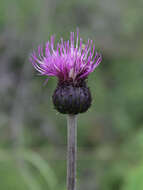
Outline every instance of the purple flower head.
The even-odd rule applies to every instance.
[[[52,76],[56,76],[59,80],[60,81],[64,82],[65,81],[71,81],[74,83],[78,82],[79,80],[83,80],[87,78],[90,73],[94,71],[94,69],[98,66],[102,59],[100,54],[98,54],[95,50],[95,45],[94,45],[92,40],[87,40],[89,41],[85,44],[84,45],[82,38],[79,38],[79,34],[77,30],[76,37],[73,31],[72,33],[71,31],[70,40],[66,41],[64,41],[62,37],[60,41],[55,47],[54,43],[55,37],[51,35],[51,40],[47,42],[45,47],[43,50],[43,47],[39,45],[37,53],[34,50],[30,58],[30,60],[32,63],[34,67],[41,75]]]

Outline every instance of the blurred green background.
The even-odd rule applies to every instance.
[[[51,97],[56,85],[56,79],[50,79],[45,87],[43,84],[46,77],[39,77],[29,62],[29,54],[37,45],[45,43],[49,38],[51,34],[55,34],[58,41],[62,35],[65,39],[68,39],[71,31],[75,31],[78,26],[81,35],[85,41],[89,38],[94,39],[97,49],[103,54],[103,60],[100,66],[89,77],[88,84],[91,90],[93,98],[93,102],[92,106],[88,112],[78,116],[78,161],[77,181],[79,190],[143,190],[143,75],[143,13],[142,9],[143,5],[143,0],[128,0],[124,1],[106,0],[72,0],[68,1],[62,0],[0,0],[0,190],[66,190],[66,116],[57,113],[53,108]]]

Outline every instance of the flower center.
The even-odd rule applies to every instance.
[[[69,78],[72,78],[74,81],[76,77],[76,74],[74,70],[74,68],[71,68],[69,72]]]

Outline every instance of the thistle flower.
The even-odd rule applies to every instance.
[[[85,112],[90,107],[91,103],[91,96],[89,88],[86,85],[86,80],[89,74],[94,71],[101,61],[101,55],[95,52],[95,46],[92,40],[88,40],[87,44],[83,44],[83,40],[79,37],[78,30],[75,37],[75,33],[71,31],[70,40],[64,41],[62,37],[61,40],[55,47],[54,44],[55,37],[51,35],[51,40],[47,42],[45,48],[39,45],[37,53],[34,51],[31,56],[30,59],[35,69],[42,75],[46,75],[47,77],[54,76],[58,78],[58,84],[56,89],[52,97],[54,106],[59,112],[66,114],[76,114]]]
[[[65,41],[61,37],[61,41],[57,44],[55,48],[54,43],[54,36],[51,37],[51,40],[46,43],[46,46],[43,50],[43,47],[39,45],[37,53],[34,51],[31,56],[30,59],[35,69],[42,75],[46,75],[47,77],[54,76],[58,77],[58,83],[56,88],[53,94],[52,98],[55,109],[64,114],[69,114],[67,118],[67,140],[68,144],[67,149],[67,190],[76,190],[76,171],[77,139],[76,141],[77,135],[77,119],[76,114],[81,113],[87,111],[91,104],[92,99],[90,91],[86,84],[87,79],[89,74],[94,71],[94,69],[98,66],[101,61],[101,55],[95,51],[95,46],[92,40],[88,40],[87,44],[83,44],[82,39],[83,38],[79,38],[78,30],[75,38],[74,33],[75,32],[71,32],[70,39],[71,40]]]

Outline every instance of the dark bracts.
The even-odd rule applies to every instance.
[[[91,99],[91,94],[89,89],[86,85],[85,81],[82,81],[81,83],[75,84],[71,82],[61,83],[59,82],[57,87],[52,96],[53,102],[55,109],[61,113],[66,114],[74,114],[83,113],[87,111],[91,104],[92,98]]]

